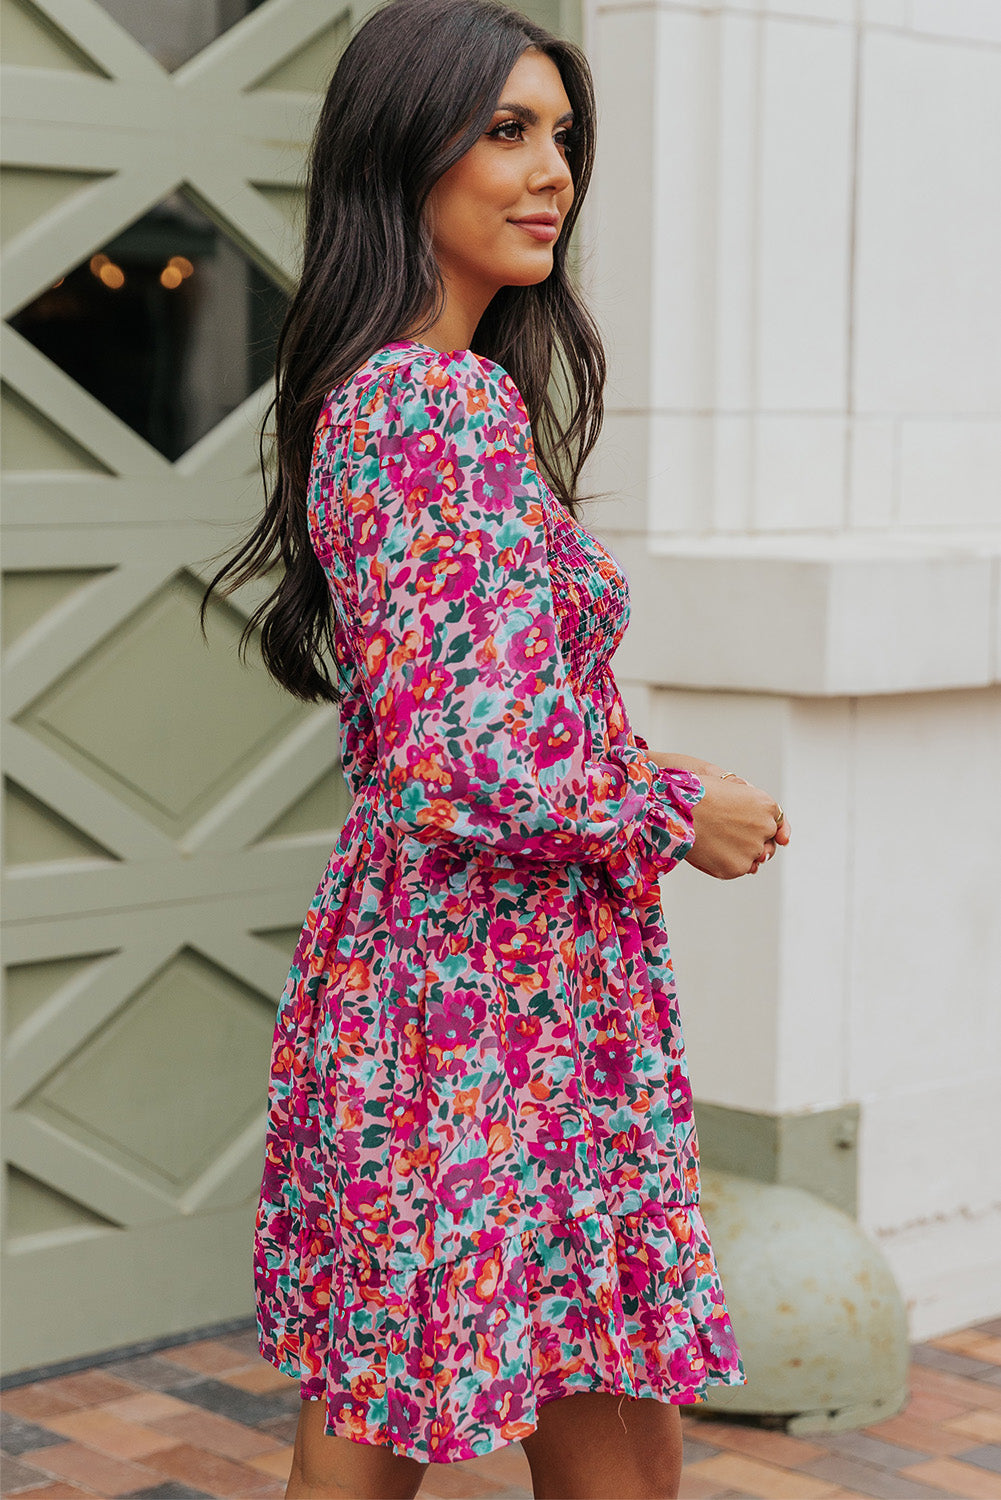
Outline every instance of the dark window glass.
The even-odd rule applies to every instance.
[[[32,344],[167,457],[174,461],[272,375],[276,341],[287,297],[190,199],[178,191],[161,202],[14,315],[9,321]]]
[[[263,0],[98,0],[104,9],[169,71],[175,70],[260,4]]]

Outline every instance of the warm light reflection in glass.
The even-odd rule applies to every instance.
[[[276,341],[287,306],[287,295],[182,191],[173,191],[103,243],[88,248],[82,259],[8,319],[17,332],[168,460],[175,461],[254,392],[273,379]],[[202,3],[223,9],[221,0],[176,0],[177,9]],[[122,4],[145,7],[145,0],[121,0]],[[226,0],[227,9],[248,1]]]

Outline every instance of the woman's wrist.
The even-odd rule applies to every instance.
[[[662,790],[676,806],[694,807],[704,796],[706,788],[706,779],[693,770],[679,766],[661,766],[657,774],[657,782]]]
[[[721,777],[724,773],[722,767],[697,757],[673,752],[659,752],[647,751],[649,756],[661,770],[676,770],[690,773],[703,780]]]

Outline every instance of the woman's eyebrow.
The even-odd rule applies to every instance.
[[[531,126],[539,125],[539,116],[532,108],[518,103],[502,102],[496,106],[496,112],[505,111],[517,116],[522,123]],[[573,111],[567,111],[554,122],[558,126],[573,122]]]

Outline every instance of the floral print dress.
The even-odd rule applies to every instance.
[[[628,583],[611,555],[557,502],[538,471],[526,408],[512,378],[490,359],[401,340],[386,345],[326,399],[317,425],[307,504],[311,541],[329,584],[335,620],[342,764],[354,801],[306,917],[277,1016],[270,1080],[266,1156],[254,1239],[260,1351],[311,1398],[327,1400],[326,1431],[433,1463],[471,1459],[532,1433],[543,1403],[585,1389],[691,1403],[710,1385],[745,1381],[699,1199],[698,1154],[679,1012],[657,880],[691,850],[699,778],[657,766],[630,725],[609,661],[628,624]]]

